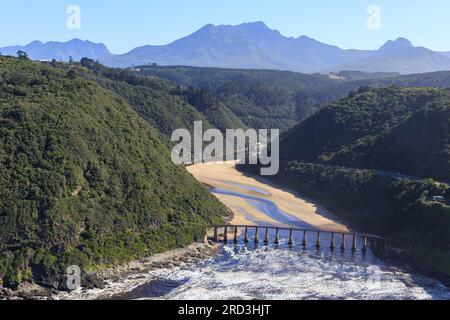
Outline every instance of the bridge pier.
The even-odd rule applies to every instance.
[[[224,228],[224,236],[223,238],[224,244],[228,244],[228,228],[226,225]]]
[[[264,245],[268,246],[270,243],[269,231],[275,230],[274,246],[281,245],[280,236],[280,232],[290,232],[287,241],[287,245],[292,248],[295,244],[294,237],[294,233],[298,231],[303,233],[303,239],[301,245],[305,250],[308,246],[308,242],[312,239],[308,239],[308,233],[311,233],[312,236],[317,235],[315,246],[318,250],[328,245],[327,239],[320,239],[323,234],[330,234],[329,250],[334,251],[338,246],[338,241],[341,241],[340,248],[342,252],[350,248],[353,254],[360,249],[364,255],[371,245],[377,250],[386,250],[387,246],[387,240],[375,235],[351,233],[336,233],[332,231],[312,230],[289,227],[280,227],[248,225],[218,225],[211,227],[214,233],[213,238],[215,242],[222,242],[228,246],[228,232],[230,232],[230,237],[234,235],[233,239],[234,245],[238,243],[240,236],[239,229],[245,229],[244,237],[243,241],[247,244],[251,241],[254,241],[256,247],[259,245],[260,239],[259,231],[265,228]],[[352,236],[351,248],[349,241],[345,237]],[[254,228],[255,235],[253,239],[251,233]],[[358,238],[361,238],[361,244],[359,249]],[[207,234],[209,236],[211,231],[209,228]],[[348,241],[349,248],[345,247]],[[342,239],[336,239],[340,235]],[[221,231],[223,229],[223,240]]]
[[[368,240],[367,236],[365,236],[363,240],[362,252],[365,253],[367,252]]]
[[[255,229],[255,237],[254,242],[256,246],[259,244],[259,235],[258,233],[259,229],[257,226]]]
[[[345,251],[345,234],[342,234],[342,240],[341,245],[340,247],[341,251]]]
[[[279,230],[277,227],[276,231],[274,244],[277,245],[281,244],[280,243],[279,234]]]
[[[267,247],[269,244],[269,228],[266,228],[265,232],[265,236],[264,243]]]
[[[331,237],[330,250],[333,251],[335,250],[335,245],[334,241],[335,235],[333,232],[331,235]]]
[[[306,248],[307,246],[307,232],[305,229],[303,232],[303,236],[302,247]]]
[[[356,252],[357,250],[357,237],[354,233],[352,243],[352,252]]]
[[[293,229],[290,229],[289,232],[289,238],[288,243],[289,247],[292,247],[294,245],[293,238]]]
[[[319,232],[318,231],[317,236],[316,249],[319,250],[320,250],[321,246],[321,240],[320,242],[321,238],[321,233]]]
[[[246,245],[249,241],[248,236],[248,227],[245,227],[245,231],[244,242]]]

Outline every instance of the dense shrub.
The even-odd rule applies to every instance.
[[[117,95],[102,88],[98,84],[75,75],[67,78],[67,71],[30,61],[1,57],[0,62],[0,79],[17,79],[0,84],[0,278],[5,285],[12,286],[31,279],[44,283],[53,275],[62,271],[69,265],[76,264],[86,269],[95,269],[188,244],[205,231],[207,225],[222,221],[227,211],[210,193],[182,168],[172,164],[169,151],[157,132]]]

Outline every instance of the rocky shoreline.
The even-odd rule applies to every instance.
[[[131,262],[93,274],[87,274],[82,281],[82,287],[72,292],[64,292],[53,289],[45,288],[38,285],[29,283],[21,285],[18,289],[14,290],[0,287],[0,300],[106,300],[115,298],[157,278],[158,273],[164,270],[183,267],[188,264],[196,263],[214,256],[221,246],[210,242],[206,244],[202,243],[196,243],[184,248],[172,250],[136,261]]]

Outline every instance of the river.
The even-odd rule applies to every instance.
[[[233,299],[366,299],[450,299],[450,290],[438,281],[415,273],[383,261],[374,256],[370,249],[364,254],[359,250],[355,254],[348,250],[343,252],[339,250],[331,251],[327,245],[318,250],[314,248],[315,241],[314,234],[310,234],[309,245],[305,250],[301,245],[302,234],[294,234],[295,245],[291,248],[287,245],[287,233],[281,233],[281,245],[255,246],[251,240],[249,245],[239,244],[226,246],[213,258],[199,263],[169,270],[161,270],[154,272],[152,281],[138,286],[121,297],[125,299],[166,299],[181,300],[188,299],[199,300],[218,299],[222,300]],[[284,190],[276,190],[276,186],[246,177],[236,171],[232,166],[212,167],[190,167],[190,172],[200,181],[210,186],[213,193],[235,213],[234,223],[259,224],[257,223],[337,231],[349,230],[327,211]],[[296,204],[295,208],[303,212],[293,212],[292,202]],[[321,240],[325,243],[330,240],[325,237]]]

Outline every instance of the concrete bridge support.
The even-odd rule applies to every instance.
[[[215,242],[219,242],[219,230],[224,230],[223,235],[223,239],[220,239],[226,246],[228,243],[228,231],[234,232],[233,242],[237,245],[239,236],[238,229],[244,229],[244,233],[243,240],[246,245],[250,242],[249,234],[249,230],[255,230],[254,242],[255,246],[259,246],[259,231],[265,228],[264,245],[268,246],[270,243],[269,233],[271,230],[275,230],[275,234],[273,242],[276,246],[280,245],[280,231],[286,232],[289,234],[287,243],[289,247],[293,247],[295,245],[294,236],[298,230],[303,236],[301,245],[305,250],[308,245],[308,237],[310,233],[312,236],[317,235],[315,246],[318,251],[327,244],[323,243],[322,235],[330,235],[330,240],[329,247],[330,251],[334,251],[337,247],[336,243],[339,239],[336,235],[340,236],[340,248],[343,253],[346,249],[346,237],[351,235],[352,239],[351,247],[348,248],[354,253],[358,251],[358,238],[362,239],[360,251],[364,253],[368,252],[369,243],[374,244],[375,250],[382,251],[386,251],[387,243],[386,239],[374,235],[350,233],[337,233],[330,231],[299,229],[289,227],[256,226],[228,225],[223,226],[213,226],[212,229],[214,230],[213,239]]]

